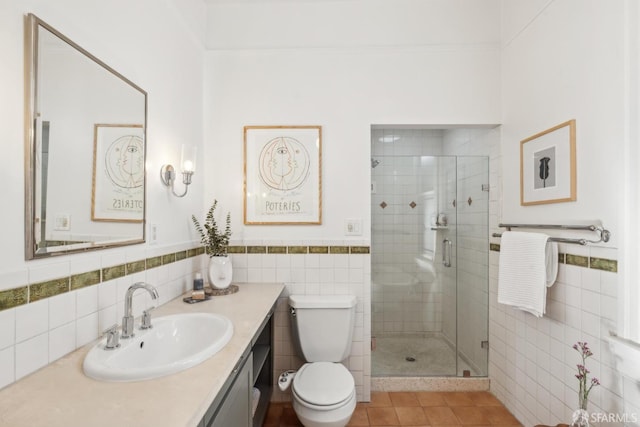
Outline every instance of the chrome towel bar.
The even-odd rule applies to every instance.
[[[540,229],[570,230],[573,231],[590,231],[598,233],[600,239],[596,240],[569,238],[552,237],[548,240],[555,242],[585,245],[592,243],[609,242],[611,235],[610,231],[599,225],[569,225],[537,224],[499,224],[499,227],[506,228],[509,232],[513,228]],[[501,237],[503,233],[493,233],[492,237]]]

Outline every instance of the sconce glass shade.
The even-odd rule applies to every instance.
[[[196,159],[197,153],[197,146],[192,146],[189,148],[185,148],[184,144],[181,149],[181,156],[180,165],[183,177],[183,183],[185,186],[184,192],[181,194],[176,193],[174,187],[176,171],[172,164],[164,164],[161,169],[161,180],[165,186],[170,187],[173,194],[177,197],[183,197],[187,194],[188,188],[192,181],[192,177],[195,172]]]
[[[182,145],[181,152],[181,162],[182,172],[195,172],[196,168],[197,150],[197,146],[188,146]]]

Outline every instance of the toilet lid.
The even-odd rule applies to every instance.
[[[293,388],[296,394],[302,399],[311,404],[322,406],[323,405],[334,405],[345,400],[350,397],[354,390],[355,386],[353,377],[349,371],[340,363],[325,362],[314,362],[303,365],[297,372],[293,382]]]

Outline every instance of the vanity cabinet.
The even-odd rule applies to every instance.
[[[253,403],[255,410],[253,413],[253,427],[261,427],[264,422],[273,390],[273,350],[274,346],[273,337],[274,328],[273,315],[275,308],[275,304],[263,322],[252,342],[253,362],[252,373],[253,371],[253,387],[259,391],[259,397],[258,401]]]
[[[209,422],[204,424],[205,427],[210,427],[251,426],[252,386],[252,353],[249,353],[247,358],[241,362],[242,366],[238,368],[234,369],[235,374],[235,378],[223,401],[210,417]],[[205,421],[208,416],[205,415]]]
[[[265,419],[273,389],[273,333],[274,325],[273,320],[274,304],[247,348],[224,384],[221,390],[211,404],[198,427],[261,427]],[[259,393],[259,399],[254,403],[254,397]]]

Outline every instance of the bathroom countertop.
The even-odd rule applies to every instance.
[[[95,345],[95,341],[61,358],[38,371],[0,390],[0,426],[31,427],[196,427],[258,329],[284,288],[283,284],[239,284],[239,292],[229,295],[212,297],[210,301],[194,304],[184,304],[181,296],[158,308],[154,313],[155,317],[184,312],[210,312],[226,315],[233,321],[234,333],[229,343],[219,352],[199,365],[178,373],[152,380],[133,382],[106,382],[94,380],[84,375],[82,366],[85,355]]]

